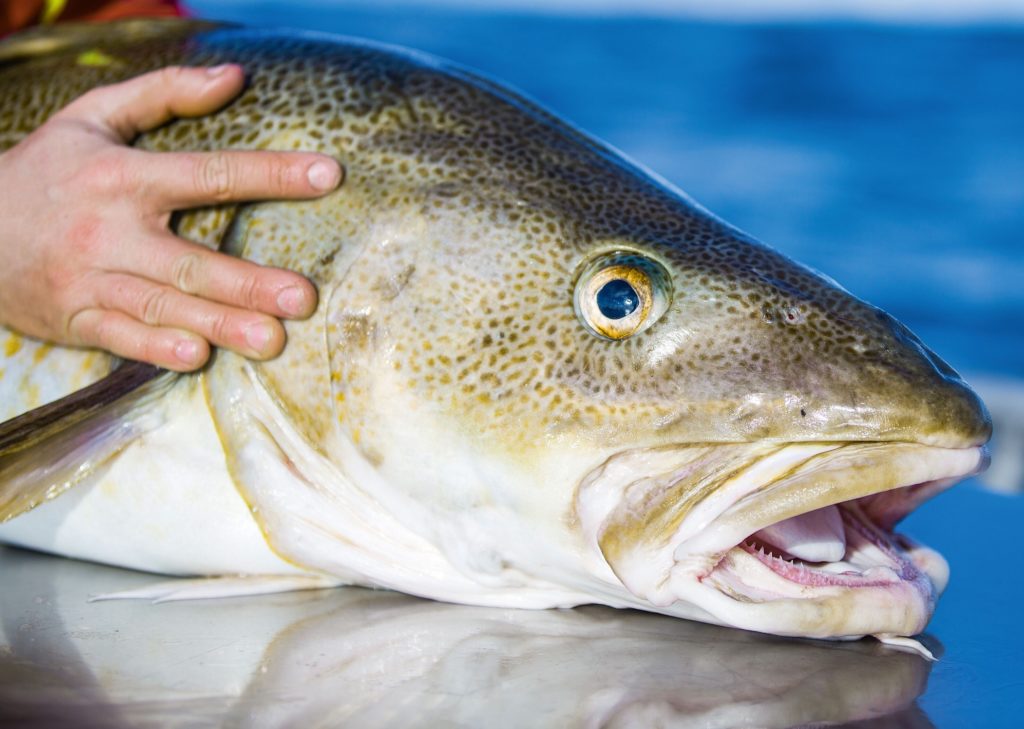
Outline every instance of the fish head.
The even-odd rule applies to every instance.
[[[958,374],[893,317],[853,296],[832,280],[785,257],[679,199],[681,233],[656,240],[624,240],[594,248],[578,267],[574,282],[575,310],[581,329],[592,335],[580,361],[605,408],[621,413],[614,428],[637,434],[638,447],[624,446],[586,477],[577,491],[575,513],[588,540],[597,546],[617,577],[635,595],[671,612],[679,604],[697,606],[703,619],[766,632],[819,637],[911,635],[922,631],[949,576],[941,555],[892,531],[896,523],[925,499],[986,466],[991,423],[984,405]]]
[[[326,321],[334,412],[340,432],[374,473],[429,509],[440,541],[513,544],[524,535],[502,531],[509,511],[571,531],[595,578],[623,589],[628,604],[771,633],[825,637],[914,634],[924,628],[949,571],[940,555],[891,531],[896,522],[925,498],[983,467],[991,425],[984,405],[957,373],[896,320],[819,274],[731,227],[658,178],[518,98],[460,84],[444,108],[426,130],[387,137],[388,164],[401,175],[349,167],[350,197],[362,187],[375,208],[372,229],[327,298]],[[464,549],[466,572],[515,568],[517,547]]]
[[[590,544],[596,544],[613,572],[633,594],[669,611],[682,604],[698,607],[703,619],[771,633],[821,637],[914,635],[923,629],[949,576],[942,556],[892,531],[896,523],[927,498],[985,467],[991,426],[986,408],[960,376],[893,317],[853,296],[829,278],[799,264],[679,200],[688,222],[680,235],[593,250],[578,267],[574,285],[575,309],[581,329],[591,334],[590,351],[601,351],[606,375],[599,399],[622,413],[615,428],[642,430],[637,447],[624,446],[586,476],[576,494],[575,513]],[[642,314],[648,288],[653,305]],[[638,301],[632,318],[620,316]]]

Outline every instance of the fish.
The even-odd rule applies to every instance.
[[[8,148],[85,90],[170,64],[242,63],[251,77],[245,92],[224,110],[208,117],[175,120],[135,142],[146,150],[305,149],[332,154],[347,168],[343,188],[315,201],[226,205],[180,213],[172,221],[179,235],[255,262],[297,270],[317,286],[320,304],[311,319],[286,323],[288,344],[278,358],[258,363],[222,350],[198,373],[181,375],[0,331],[0,542],[176,577],[112,596],[165,602],[360,584],[455,603],[512,608],[565,608],[591,603],[638,609],[781,636],[850,640],[868,636],[914,651],[949,577],[941,554],[896,531],[897,523],[921,503],[986,467],[991,421],[984,404],[958,373],[892,316],[718,218],[669,183],[515,91],[472,71],[415,51],[318,33],[255,29],[182,21],[134,21],[36,31],[0,44],[0,150]]]

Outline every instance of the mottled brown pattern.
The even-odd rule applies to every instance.
[[[502,87],[430,58],[339,39],[232,30],[174,36],[187,26],[167,22],[168,37],[122,42],[114,25],[105,40],[89,39],[63,52],[0,68],[0,149],[10,145],[83,90],[170,63],[242,62],[253,77],[249,89],[223,113],[199,120],[174,122],[139,142],[152,149],[301,148],[330,152],[347,166],[343,189],[317,202],[247,206],[233,222],[226,247],[249,258],[302,271],[319,285],[322,305],[310,321],[289,325],[290,345],[282,357],[257,369],[312,443],[323,446],[336,423],[376,463],[390,435],[371,414],[383,397],[397,393],[481,448],[518,454],[553,444],[597,443],[610,448],[693,442],[772,440],[911,440],[951,446],[982,442],[990,429],[982,405],[957,376],[893,318],[703,211],[679,193],[590,138]],[[572,306],[577,275],[595,257],[616,250],[632,251],[660,262],[672,277],[673,298],[661,319],[638,335],[617,342],[598,338],[581,325]],[[117,62],[106,66],[77,65],[76,58],[83,48],[97,49]]]

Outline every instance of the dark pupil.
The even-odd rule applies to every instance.
[[[600,311],[606,318],[613,320],[621,319],[632,313],[639,306],[639,296],[629,283],[621,279],[613,279],[606,284],[597,292],[597,304]]]

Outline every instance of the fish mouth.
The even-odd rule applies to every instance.
[[[948,580],[949,568],[939,553],[894,531],[898,522],[927,500],[988,466],[985,447],[943,448],[912,443],[854,442],[769,445],[732,444],[637,450],[616,455],[582,482],[576,499],[580,524],[619,582],[648,609],[767,633],[822,638],[909,636],[923,631]]]

